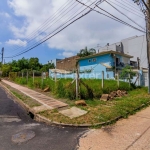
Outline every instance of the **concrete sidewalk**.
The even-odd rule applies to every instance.
[[[53,109],[60,108],[68,106],[68,104],[62,102],[50,97],[35,91],[25,87],[19,85],[8,81],[6,80],[2,80],[2,82],[6,83],[8,85],[18,90],[24,94],[28,96],[42,104],[44,106],[50,109]]]
[[[79,141],[79,150],[150,150],[150,107],[149,107],[135,114],[136,115],[131,116],[127,119],[123,119],[119,121],[115,124],[110,126],[104,127],[103,127],[100,129],[95,130],[91,130],[85,135],[83,135]]]
[[[24,94],[37,101],[42,104],[40,105],[42,106],[37,106],[32,108],[32,111],[33,109],[34,113],[36,113],[47,110],[58,109],[61,114],[66,116],[70,118],[71,119],[77,117],[79,117],[87,113],[88,112],[84,110],[80,110],[82,109],[76,107],[68,108],[68,104],[62,102],[50,97],[35,91],[25,87],[19,85],[6,80],[3,80],[1,81],[12,87],[18,90]],[[64,109],[59,109],[59,108],[63,108]]]

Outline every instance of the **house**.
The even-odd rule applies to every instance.
[[[146,35],[141,35],[143,36],[135,36],[127,38],[115,43],[111,44],[107,43],[107,45],[103,47],[102,46],[99,50],[99,52],[101,52],[105,50],[109,50],[107,51],[111,50],[119,52],[122,52],[129,55],[133,56],[135,57],[131,58],[131,61],[136,62],[137,62],[137,58],[138,58],[140,59],[139,64],[140,68],[148,68],[147,53],[147,48]]]
[[[127,54],[122,53],[124,52],[120,52],[109,50],[108,52],[107,50],[93,55],[92,55],[81,58],[78,59],[78,62],[80,74],[80,78],[102,78],[102,70],[104,73],[104,78],[107,79],[114,78],[116,73],[127,65],[130,65],[130,59],[134,57]]]
[[[58,61],[56,61],[56,69],[59,69],[68,71],[72,71],[76,70],[76,66],[77,58],[79,58],[79,56],[71,56],[73,57],[69,57]]]
[[[57,61],[61,61],[63,59],[56,59],[58,58],[54,59],[47,62],[52,64],[53,63],[56,69],[57,67]]]

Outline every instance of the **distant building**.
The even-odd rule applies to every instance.
[[[144,35],[140,36],[136,36],[124,39],[119,42],[112,44],[107,43],[107,45],[106,46],[99,49],[99,52],[102,52],[104,50],[113,50],[118,52],[122,52],[129,55],[133,56],[133,58],[131,58],[132,63],[133,62],[137,62],[137,58],[139,57],[140,61],[140,67],[142,68],[146,68],[148,67],[147,56],[147,47],[146,36]]]
[[[53,63],[56,69],[57,65],[56,67],[57,63],[56,62],[61,60],[63,59],[54,59],[47,62],[49,63]]]
[[[56,69],[59,69],[68,71],[72,71],[76,69],[76,62],[78,57],[79,59],[79,56],[71,56],[73,57],[69,57],[58,61],[56,61]]]
[[[83,77],[84,73],[86,76],[83,78],[90,78],[90,76],[93,76],[95,78],[100,78],[100,79],[102,78],[101,74],[103,70],[104,72],[104,78],[107,79],[114,78],[115,76],[115,72],[117,72],[123,68],[127,65],[130,65],[130,58],[134,57],[133,56],[115,51],[112,51],[108,50],[110,51],[105,51],[92,55],[84,57],[78,59],[80,72]],[[82,74],[83,72],[83,76]]]

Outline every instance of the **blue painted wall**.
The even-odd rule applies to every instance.
[[[79,60],[79,69],[80,73],[79,74],[80,78],[87,78],[85,79],[92,78],[101,79],[102,77],[102,71],[104,71],[104,78],[107,79],[114,79],[114,72],[112,71],[107,71],[106,66],[102,65],[101,63],[107,64],[109,66],[113,66],[114,64],[114,59],[111,54],[104,54],[106,55],[97,56]],[[75,74],[73,73],[71,74],[57,74],[57,78],[75,78]],[[122,63],[122,56],[118,55],[115,56],[121,59],[120,60]],[[51,76],[54,77],[54,73],[53,75],[51,72],[50,70]],[[87,71],[90,70],[91,70],[91,72]]]
[[[80,72],[84,72],[85,73],[80,73],[80,77],[83,78],[102,78],[102,71],[104,71],[104,77],[105,79],[110,78],[114,78],[114,75],[113,71],[107,71],[105,66],[100,63],[104,63],[108,65],[108,66],[112,66],[114,63],[114,58],[110,55],[112,54],[104,54],[106,55],[97,56],[89,58],[83,59],[84,60],[79,60]],[[91,72],[90,73],[86,73],[87,70],[91,70]],[[121,58],[122,57],[118,55],[117,57],[121,59],[119,60],[122,61]],[[93,61],[94,60],[96,61]]]

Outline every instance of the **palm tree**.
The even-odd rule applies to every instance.
[[[88,50],[86,46],[85,49],[81,49],[80,51],[77,55],[80,57],[84,57],[90,55],[92,55],[96,53],[96,50],[92,48]]]

